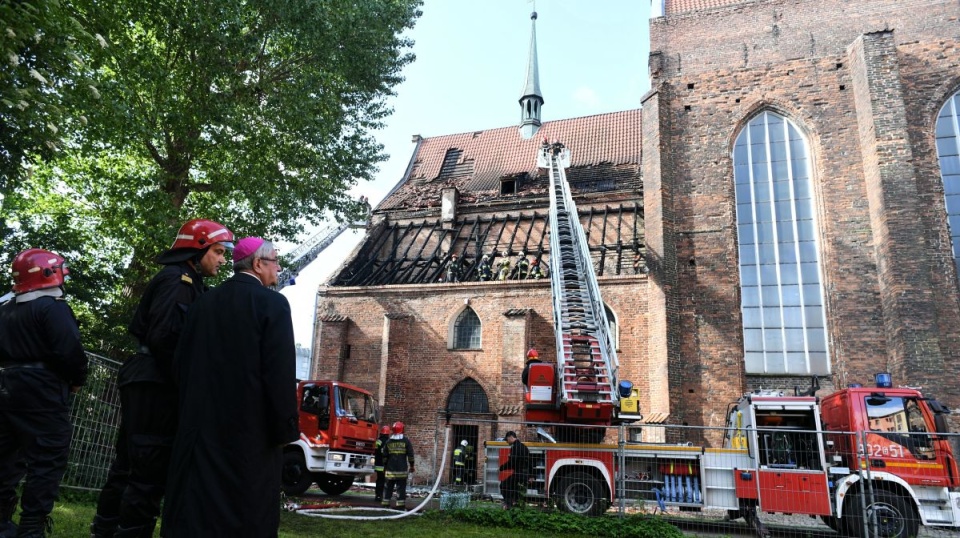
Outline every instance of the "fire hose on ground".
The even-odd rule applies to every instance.
[[[410,510],[398,510],[381,507],[350,507],[323,509],[308,508],[295,510],[299,514],[314,517],[319,517],[333,519],[362,520],[381,520],[398,519],[418,514],[432,499],[438,488],[446,466],[450,435],[450,426],[445,429],[445,438],[442,459],[437,471],[437,476],[433,486],[426,497],[415,507]],[[343,515],[332,512],[355,512],[358,511],[394,512],[388,515],[370,516]]]

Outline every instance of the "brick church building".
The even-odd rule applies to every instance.
[[[383,407],[385,421],[404,419],[419,450],[418,472],[430,476],[438,423],[444,419],[522,420],[521,371],[526,350],[534,345],[543,357],[555,356],[550,281],[540,278],[479,280],[485,255],[495,271],[502,262],[514,268],[521,256],[544,265],[550,254],[548,181],[535,156],[544,138],[561,141],[573,152],[568,178],[579,209],[620,360],[620,376],[641,389],[641,412],[673,424],[723,426],[727,404],[754,388],[806,388],[817,375],[824,394],[852,383],[872,384],[874,372],[890,371],[895,383],[917,386],[954,408],[960,406],[960,289],[957,270],[960,242],[960,5],[954,0],[652,0],[649,71],[652,88],[635,110],[542,122],[535,42],[535,16],[520,126],[415,139],[416,147],[404,177],[374,210],[371,225],[361,244],[318,292],[313,376],[343,380],[371,390]],[[505,428],[458,430],[476,446]]]

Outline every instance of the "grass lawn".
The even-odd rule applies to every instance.
[[[393,520],[367,521],[342,520],[305,516],[290,512],[282,512],[279,536],[283,538],[330,536],[412,538],[424,538],[457,536],[457,538],[511,536],[527,534],[520,529],[484,526],[461,522],[414,516]],[[71,495],[58,501],[53,514],[54,524],[53,536],[82,537],[89,535],[89,526],[95,512],[96,505],[92,497]],[[561,534],[537,533],[538,536],[561,538],[581,538],[587,536],[582,534]],[[153,536],[159,536],[158,530]],[[366,516],[361,512],[356,514]]]

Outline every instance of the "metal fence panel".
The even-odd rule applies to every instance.
[[[116,382],[120,362],[87,352],[89,363],[88,381],[73,398],[71,412],[73,431],[68,466],[60,487],[84,490],[97,490],[105,483],[108,471],[115,455],[115,443],[120,422],[120,400]]]

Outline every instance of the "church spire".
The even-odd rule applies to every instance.
[[[540,110],[544,100],[540,92],[537,55],[536,26],[537,13],[534,11],[531,15],[531,36],[527,74],[522,95],[519,101],[521,108],[521,124],[519,130],[522,138],[529,139],[537,133],[541,124],[540,117]]]

